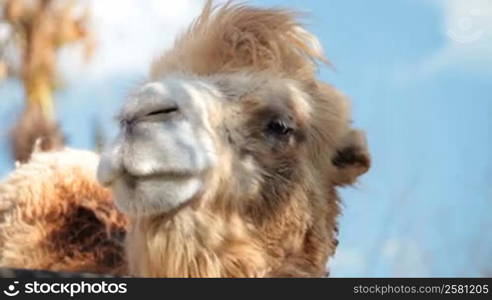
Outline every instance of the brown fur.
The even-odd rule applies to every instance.
[[[231,101],[212,113],[213,137],[220,161],[207,175],[206,187],[195,198],[171,212],[151,217],[131,218],[126,240],[126,249],[129,274],[134,276],[167,277],[324,277],[328,258],[333,255],[337,245],[337,216],[341,213],[335,186],[351,184],[369,168],[370,162],[363,134],[350,127],[350,113],[346,99],[332,87],[316,79],[316,62],[325,60],[315,38],[300,28],[295,18],[296,14],[286,10],[260,9],[229,3],[215,10],[209,0],[202,14],[172,48],[156,61],[151,72],[152,79],[179,74],[204,78],[215,83]],[[118,242],[125,223],[112,207],[107,191],[96,185],[91,177],[83,174],[84,168],[76,167],[77,171],[59,164],[48,173],[26,182],[32,174],[16,170],[0,190],[1,203],[8,203],[1,229],[1,265],[33,265],[41,268],[119,272],[122,260],[117,255],[120,250]],[[293,127],[293,134],[284,138],[276,138],[265,133],[268,121],[276,117],[287,118]],[[85,223],[91,228],[74,238],[70,232]],[[102,231],[110,235],[101,235],[103,243],[94,241],[93,235]],[[101,259],[101,252],[118,259]],[[35,241],[23,247],[23,240]],[[22,186],[17,193],[10,189]],[[62,258],[63,263],[53,263]],[[76,216],[76,222],[69,217]]]
[[[291,11],[279,9],[262,9],[236,4],[231,1],[220,7],[213,7],[212,1],[207,1],[202,13],[194,22],[186,33],[177,39],[174,47],[154,62],[150,74],[155,78],[174,72],[183,72],[195,75],[210,75],[220,73],[249,70],[256,71],[266,70],[273,75],[286,75],[298,79],[313,78],[316,67],[315,60],[325,61],[317,40],[299,26],[295,19],[298,14]]]
[[[78,151],[66,150],[62,152],[46,153],[34,153],[29,163],[19,165],[13,173],[0,184],[0,266],[37,269],[99,273],[112,273],[121,274],[125,268],[122,243],[124,238],[126,221],[114,208],[110,193],[96,182],[94,175],[97,159],[97,155]]]

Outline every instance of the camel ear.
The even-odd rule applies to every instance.
[[[365,173],[369,170],[371,162],[370,153],[369,155],[365,134],[359,130],[351,129],[341,146],[337,151],[335,155],[331,160],[337,171],[333,182],[337,185],[349,185],[354,183],[359,176]]]

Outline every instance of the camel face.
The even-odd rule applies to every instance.
[[[215,97],[213,88],[200,81],[180,78],[168,78],[160,81],[146,84],[129,98],[120,115],[120,132],[115,142],[102,156],[98,171],[98,178],[103,184],[112,186],[115,193],[117,206],[130,215],[150,215],[168,212],[192,198],[202,189],[205,174],[214,164],[216,160],[208,116],[213,97]]]
[[[305,131],[309,123],[311,111],[308,95],[302,92],[292,80],[271,78],[258,74],[254,76],[239,73],[199,78],[172,76],[145,85],[130,97],[120,113],[120,132],[114,143],[102,156],[98,171],[98,178],[104,184],[113,188],[118,207],[127,214],[137,216],[153,215],[168,212],[193,199],[206,197],[219,193],[229,193],[244,199],[256,199],[264,196],[266,184],[273,178],[290,182],[298,171],[295,165],[304,154],[302,149],[306,138]],[[228,183],[220,187],[221,182]]]

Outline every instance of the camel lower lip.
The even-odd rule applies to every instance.
[[[159,180],[163,182],[180,181],[197,177],[190,172],[163,172],[161,173],[157,173],[146,175],[141,175],[137,176],[127,173],[122,176],[122,179],[128,187],[132,188],[136,188],[137,184],[142,182]]]
[[[163,180],[180,180],[189,178],[196,177],[196,174],[193,173],[188,171],[184,172],[177,172],[174,171],[170,172],[162,172],[143,175],[135,175],[128,173],[124,174],[123,177],[128,178],[132,180],[156,180],[154,179]]]
[[[121,211],[133,216],[140,215],[150,215],[164,213],[168,212],[185,203],[191,199],[198,193],[202,186],[202,180],[196,176],[182,176],[178,178],[164,174],[150,176],[138,177],[126,175],[119,178],[114,184],[112,188],[115,193],[116,205]],[[162,177],[171,177],[165,179]]]

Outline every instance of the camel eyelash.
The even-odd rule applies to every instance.
[[[291,126],[290,126],[283,120],[273,120],[268,123],[266,130],[269,134],[272,134],[282,136],[286,136],[291,134],[294,130]]]

